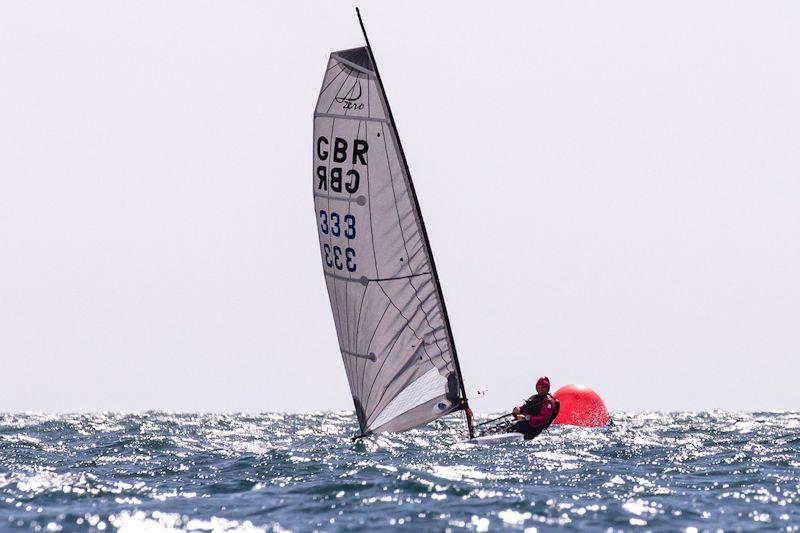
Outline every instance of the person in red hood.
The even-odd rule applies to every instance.
[[[525,440],[533,439],[549,426],[556,417],[560,406],[559,401],[549,394],[550,386],[549,378],[545,376],[538,379],[536,385],[537,394],[531,397],[521,406],[515,407],[512,412],[517,421],[509,428],[509,432],[518,432],[524,435]]]

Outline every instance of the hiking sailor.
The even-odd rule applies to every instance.
[[[559,401],[549,394],[550,386],[549,378],[545,376],[538,379],[536,383],[536,394],[528,399],[522,406],[514,407],[513,414],[517,421],[509,427],[508,432],[517,432],[524,435],[525,440],[530,440],[537,436],[552,423],[558,414],[559,408]]]

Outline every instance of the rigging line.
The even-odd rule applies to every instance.
[[[389,179],[395,202],[395,207],[398,219],[398,223],[408,264],[406,265],[413,274],[410,263],[406,239],[399,210],[395,187],[394,186],[394,177],[391,170],[391,166],[388,155],[388,147],[386,143],[386,138],[383,124],[381,124],[381,130],[383,134],[383,142],[387,157],[387,164],[389,172]],[[414,290],[414,294],[422,307],[422,302],[418,295],[417,288],[413,283],[409,283]],[[434,334],[434,339],[436,342],[436,347],[439,351],[442,358],[442,348]],[[425,319],[429,327],[433,328],[427,315],[427,311],[423,308]],[[413,213],[413,198],[407,198],[412,205],[412,215]],[[424,236],[418,233],[420,239],[423,240]],[[423,247],[426,245],[423,242]],[[418,204],[417,209],[419,208]]]
[[[387,305],[383,312],[372,333],[372,335],[365,351],[365,353],[370,353],[371,346],[374,339],[375,335],[380,327],[380,325],[388,310],[390,306],[390,303],[387,303]],[[363,376],[364,378],[365,370],[362,375],[361,385],[359,389],[359,399],[363,398],[364,382]],[[362,403],[362,409],[363,407],[363,401]],[[365,369],[366,371],[366,364]]]

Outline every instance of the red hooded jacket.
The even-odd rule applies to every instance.
[[[556,413],[556,399],[548,393],[543,398],[539,395],[532,396],[527,403],[519,407],[520,414],[524,415],[531,427],[538,428],[548,424]],[[537,403],[539,407],[537,411],[536,407]]]

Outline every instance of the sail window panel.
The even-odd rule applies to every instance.
[[[398,394],[411,382],[432,366],[418,357],[419,350],[411,347],[414,338],[408,328],[403,327],[396,331],[386,330],[390,338],[385,350],[376,350],[375,354],[379,354],[374,364],[368,365],[363,386],[357,393],[368,417],[376,415]]]
[[[417,406],[444,394],[446,391],[447,380],[441,376],[436,368],[432,367],[426,372],[399,393],[374,420],[370,424],[370,429],[374,429],[387,423],[393,419]]]

